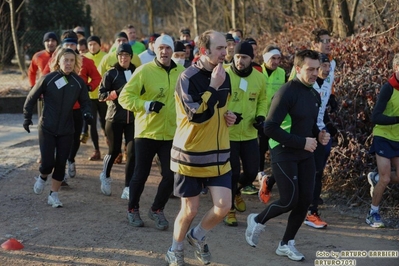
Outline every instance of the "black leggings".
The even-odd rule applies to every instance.
[[[110,173],[115,160],[119,154],[123,135],[125,136],[125,142],[127,149],[127,159],[125,169],[125,187],[129,187],[129,184],[134,172],[135,164],[134,141],[133,137],[134,135],[134,122],[129,124],[121,123],[114,123],[107,120],[105,126],[105,130],[109,143],[108,154],[104,156],[103,163],[103,170],[108,178],[110,177]]]
[[[71,148],[72,139],[73,135],[72,134],[60,136],[60,135],[55,136],[47,132],[39,125],[38,130],[39,142],[41,157],[41,163],[39,169],[40,173],[44,175],[50,175],[53,171],[52,178],[58,181],[64,180],[65,170],[65,166],[67,158]]]
[[[107,103],[105,102],[101,102],[97,99],[91,99],[91,112],[93,116],[93,121],[90,125],[90,136],[95,150],[99,150],[99,138],[97,130],[97,112],[99,116],[100,124],[101,128],[105,131],[105,120],[107,109]],[[87,133],[88,131],[88,125],[84,120],[83,126],[79,127],[82,128],[82,133]]]
[[[331,141],[332,143],[331,139],[330,141],[327,145],[323,146],[322,144],[318,143],[316,150],[314,152],[315,163],[316,167],[315,184],[313,199],[309,208],[309,210],[312,214],[318,212],[319,199],[321,194],[322,186],[322,179],[326,163],[330,154],[331,148]]]
[[[73,112],[74,127],[75,131],[74,130],[73,139],[70,148],[69,156],[68,157],[68,161],[73,162],[71,163],[75,162],[75,158],[80,146],[80,133],[79,129],[82,128],[83,121],[83,117],[81,111],[81,109],[74,109]]]
[[[240,194],[240,189],[248,185],[251,185],[255,179],[257,174],[257,169],[259,158],[259,153],[253,151],[258,150],[258,142],[256,138],[252,140],[244,141],[230,141],[230,161],[232,169],[232,210],[234,207],[234,198],[236,194]],[[240,158],[242,165],[244,175],[240,176],[241,167],[240,162]],[[238,188],[238,182],[241,185]]]
[[[308,208],[313,198],[314,185],[315,181],[315,162],[313,156],[300,161],[292,162],[281,162],[272,164],[272,169],[279,191],[280,198],[269,205],[254,220],[259,223],[264,224],[270,219],[287,212],[291,211],[283,238],[283,242],[287,242],[294,239],[297,232],[301,226],[307,213]]]
[[[134,170],[134,173],[129,185],[129,202],[128,206],[129,210],[134,209],[139,209],[139,204],[140,198],[151,170],[153,158],[157,154],[159,158],[161,166],[161,171],[162,179],[158,186],[158,189],[153,203],[151,208],[155,211],[156,210],[163,209],[167,202],[173,190],[174,178],[174,174],[170,169],[170,156],[172,144],[172,140],[162,141],[164,140],[157,140],[142,138],[136,138],[135,140],[136,166]]]
[[[266,153],[269,148],[269,138],[264,135],[260,134],[258,135],[259,145],[259,171],[261,171],[265,170],[265,165]]]

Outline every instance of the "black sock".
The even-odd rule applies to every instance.
[[[281,246],[286,245],[288,245],[288,242],[281,241]]]
[[[45,181],[47,181],[47,177],[45,178],[40,175],[40,178]]]

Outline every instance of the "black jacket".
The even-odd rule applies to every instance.
[[[105,73],[101,82],[99,90],[99,100],[104,101],[108,96],[111,91],[115,90],[118,96],[118,98],[122,89],[127,82],[124,72],[130,70],[132,74],[136,68],[133,64],[130,64],[129,68],[125,69],[117,63],[114,68],[112,68]],[[123,108],[119,103],[117,98],[112,101],[108,101],[108,107],[106,116],[106,120],[116,123],[124,123],[128,124],[134,122],[134,117],[133,113]]]
[[[304,159],[314,155],[311,152],[304,150],[306,142],[306,137],[317,138],[320,131],[317,126],[317,118],[321,101],[319,93],[312,87],[305,86],[297,77],[285,84],[277,91],[273,97],[268,115],[265,122],[264,132],[270,139],[269,144],[271,149],[272,159],[273,163],[284,161],[292,161]]]
[[[31,119],[33,109],[36,104],[39,97],[43,95],[44,106],[42,116],[39,121],[39,125],[44,130],[53,135],[66,135],[74,133],[73,106],[77,100],[81,106],[82,114],[91,113],[91,102],[88,94],[88,90],[82,78],[81,78],[75,73],[73,73],[66,75],[60,70],[48,74],[39,79],[39,80],[28,94],[23,108],[24,118],[27,119]]]

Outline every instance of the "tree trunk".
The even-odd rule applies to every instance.
[[[198,21],[197,15],[196,0],[192,0],[193,19],[194,36],[199,36]]]
[[[27,76],[27,72],[25,62],[25,58],[19,46],[19,44],[15,22],[15,17],[16,13],[14,5],[14,0],[6,0],[9,4],[10,8],[10,18],[12,35],[14,46],[16,56],[17,60],[20,70],[22,73],[22,78],[24,78]]]
[[[334,30],[338,35],[340,37],[345,37],[350,36],[354,34],[354,25],[355,17],[351,18],[349,10],[347,1],[345,0],[334,0],[335,11],[334,14]]]
[[[331,17],[331,13],[329,5],[329,0],[319,0],[319,5],[321,13],[321,18],[326,29],[332,32],[333,28],[333,22]]]
[[[232,28],[236,29],[234,28],[236,28],[236,24],[235,9],[236,9],[235,0],[231,0],[231,16]]]
[[[152,0],[147,0],[146,5],[147,3],[147,8],[149,24],[148,26],[149,34],[153,34],[154,32],[154,22],[153,13]]]
[[[242,22],[241,29],[243,31],[243,35],[242,37],[246,36],[246,1],[241,1],[242,6],[241,19]]]

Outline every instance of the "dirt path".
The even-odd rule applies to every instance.
[[[123,186],[123,173],[124,165],[115,165],[112,172],[112,195],[108,197],[101,194],[98,176],[102,168],[102,162],[91,162],[87,160],[92,148],[90,144],[82,145],[77,157],[77,177],[70,180],[70,188],[61,190],[60,196],[65,208],[54,209],[47,205],[48,183],[42,195],[35,195],[32,190],[34,182],[33,177],[38,174],[38,166],[35,162],[39,154],[36,127],[29,135],[22,130],[22,116],[0,114],[0,244],[13,236],[24,243],[25,248],[18,251],[7,251],[0,248],[0,265],[165,265],[164,254],[171,243],[174,218],[179,210],[179,199],[170,199],[166,207],[165,212],[171,225],[167,231],[158,231],[146,213],[151,204],[160,176],[155,165],[141,199],[141,213],[146,226],[142,228],[134,228],[128,225],[126,215],[127,201],[120,198]],[[321,211],[324,219],[329,223],[328,229],[316,230],[303,225],[298,234],[296,240],[298,250],[305,254],[306,260],[300,265],[315,265],[320,256],[318,251],[335,252],[363,251],[367,252],[377,250],[399,252],[399,230],[394,228],[372,229],[364,223],[364,213],[358,209],[353,209],[350,214],[344,206],[335,206],[326,199]],[[289,259],[276,256],[275,250],[283,234],[287,214],[267,222],[266,231],[262,234],[257,248],[250,247],[245,240],[246,218],[249,213],[262,211],[264,207],[255,196],[243,196],[247,204],[247,212],[237,214],[239,223],[238,227],[227,227],[221,223],[210,232],[208,242],[213,257],[211,265],[294,265]],[[352,253],[346,265],[379,265],[384,266],[399,265],[399,258],[355,258]],[[194,257],[192,248],[186,243],[186,265],[201,265]],[[201,198],[201,215],[210,207],[210,195]],[[101,140],[101,152],[106,153],[105,143]],[[198,219],[193,222],[198,224]]]

